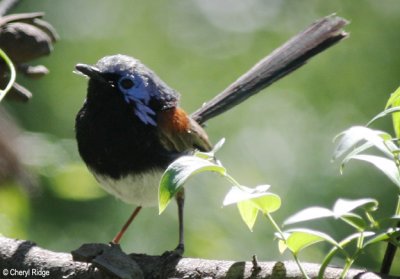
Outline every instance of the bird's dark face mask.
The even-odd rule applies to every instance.
[[[134,108],[135,115],[146,125],[157,126],[155,119],[156,112],[176,107],[178,105],[179,95],[176,91],[171,88],[164,82],[151,70],[137,59],[124,55],[105,56],[93,66],[85,64],[77,64],[76,67],[77,72],[86,76],[98,82],[107,84],[107,86],[113,87],[121,94],[123,99],[127,104],[131,104]]]
[[[114,66],[114,71],[109,71],[112,69],[107,69],[103,71],[96,66],[101,63],[99,62],[94,66],[83,64],[77,64],[76,69],[79,73],[99,82],[107,84],[107,86],[114,87],[122,96],[125,102],[134,106],[134,114],[145,124],[155,126],[157,125],[154,119],[156,113],[149,105],[151,98],[157,94],[151,86],[149,86],[148,77],[143,73],[141,74],[133,69],[122,69]]]

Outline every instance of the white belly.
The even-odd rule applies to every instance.
[[[116,196],[118,198],[127,203],[145,207],[157,206],[158,202],[158,188],[160,180],[163,172],[155,170],[145,174],[131,175],[127,175],[126,177],[116,180],[107,176],[96,174],[94,171],[93,174],[100,184],[102,188],[112,195]]]

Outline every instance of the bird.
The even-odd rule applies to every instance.
[[[193,150],[210,151],[212,146],[204,129],[179,106],[179,93],[170,87],[164,82],[151,70],[137,59],[124,55],[112,55],[100,59],[94,66],[83,64],[76,65],[76,70],[89,78],[86,100],[76,116],[75,130],[79,153],[90,171],[102,187],[109,193],[129,204],[137,205],[131,217],[135,218],[142,207],[156,206],[158,201],[158,184],[163,172],[171,162],[183,155],[190,154]],[[179,222],[183,223],[183,191],[177,197],[179,212]],[[176,250],[184,250],[183,229],[182,223],[179,230],[180,240]],[[111,242],[118,244],[131,220],[130,220]]]
[[[86,97],[82,108],[78,111],[75,121],[75,132],[79,154],[102,188],[126,203],[137,206],[111,243],[118,244],[129,226],[143,207],[156,206],[158,201],[158,185],[162,174],[170,163],[182,156],[190,154],[196,150],[203,151],[211,151],[212,145],[203,127],[205,122],[229,110],[276,81],[303,66],[309,59],[340,41],[349,35],[341,29],[348,21],[333,15],[318,20],[261,60],[220,93],[189,115],[179,106],[180,94],[169,86],[148,67],[134,57],[120,54],[105,56],[93,65],[76,63],[75,72],[89,78]],[[178,210],[179,235],[178,244],[174,251],[181,255],[184,251],[184,234],[183,223],[184,191],[180,190],[176,195]]]

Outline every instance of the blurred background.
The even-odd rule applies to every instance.
[[[272,184],[271,190],[282,197],[283,206],[274,216],[279,223],[300,209],[315,205],[331,207],[336,199],[372,197],[381,202],[377,217],[394,213],[398,189],[385,177],[369,165],[352,161],[340,176],[338,162],[331,163],[334,136],[353,125],[363,125],[383,109],[389,96],[399,85],[400,55],[400,3],[394,0],[376,1],[348,1],[220,0],[153,1],[125,0],[110,1],[88,0],[37,0],[23,2],[11,12],[45,11],[47,20],[53,24],[61,38],[51,56],[35,61],[46,65],[52,73],[40,80],[34,81],[18,76],[18,81],[34,93],[32,100],[26,104],[8,101],[0,105],[17,120],[21,130],[13,143],[18,146],[20,159],[38,185],[34,190],[26,191],[16,179],[8,179],[0,184],[0,233],[6,236],[31,240],[48,249],[69,252],[84,243],[110,241],[134,208],[104,194],[79,158],[74,137],[74,118],[85,97],[87,80],[72,73],[75,63],[94,63],[105,55],[120,53],[135,56],[159,74],[161,78],[182,94],[181,106],[190,113],[222,90],[259,60],[317,19],[333,13],[352,21],[345,29],[351,33],[350,37],[312,60],[305,66],[244,103],[207,124],[207,131],[214,143],[225,136],[226,143],[218,155],[225,167],[241,183],[252,187],[261,184]],[[247,260],[255,253],[260,260],[291,259],[289,254],[280,254],[271,228],[264,218],[258,220],[252,233],[240,219],[236,206],[221,207],[223,198],[230,185],[216,174],[195,176],[187,185],[186,222],[186,256],[218,259]],[[177,245],[177,222],[176,205],[172,205],[159,217],[157,208],[144,209],[121,242],[125,252],[159,254]],[[332,220],[310,223],[311,227],[326,231],[339,241],[351,232],[350,227]],[[386,246],[381,244],[367,251],[358,262],[359,266],[378,269]],[[330,247],[320,244],[305,251],[300,257],[305,261],[318,262]],[[391,122],[389,118],[379,121],[374,127],[392,132]],[[400,274],[400,267],[396,266],[395,273]]]

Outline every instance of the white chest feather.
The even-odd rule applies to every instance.
[[[94,171],[93,174],[100,184],[102,188],[112,195],[113,195],[125,202],[130,204],[134,204],[138,206],[149,207],[157,205],[158,201],[158,188],[160,179],[162,175],[161,171],[156,171],[146,172],[146,174],[130,175],[117,180],[107,176],[96,174]]]

